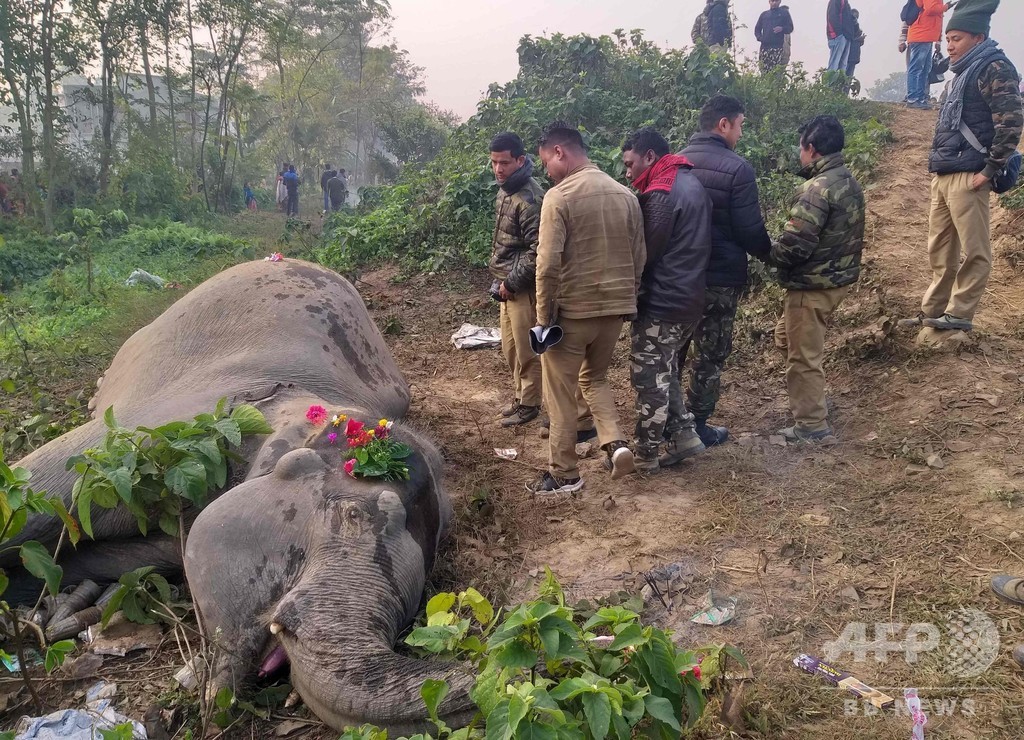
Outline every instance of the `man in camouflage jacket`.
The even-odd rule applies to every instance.
[[[526,155],[522,140],[515,133],[505,132],[496,136],[491,143],[490,160],[499,188],[496,200],[496,222],[489,270],[498,283],[502,350],[513,376],[515,395],[511,405],[502,410],[502,426],[514,426],[527,423],[538,416],[542,399],[542,372],[540,360],[532,351],[528,333],[536,323],[536,303],[535,290],[537,250],[543,189],[533,177],[533,161]]]
[[[861,187],[844,162],[845,133],[840,122],[832,116],[818,116],[801,128],[800,157],[808,180],[798,191],[782,236],[773,245],[767,260],[778,268],[779,283],[787,289],[783,316],[775,329],[776,346],[787,355],[786,380],[795,425],[779,432],[792,441],[819,442],[831,438],[833,433],[827,418],[824,375],[822,364],[827,321],[859,277],[865,225],[865,201]]]
[[[998,0],[961,0],[948,24],[946,38],[954,78],[949,84],[942,105],[929,158],[929,170],[935,175],[932,180],[928,251],[933,279],[923,298],[919,317],[900,321],[901,326],[926,326],[942,330],[972,330],[974,317],[988,282],[992,261],[990,226],[990,196],[993,176],[1003,168],[1020,143],[1024,122],[1018,72],[993,40],[988,38],[991,15],[999,4]]]

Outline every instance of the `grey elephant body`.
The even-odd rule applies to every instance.
[[[279,639],[291,658],[293,681],[311,708],[334,727],[370,720],[397,730],[422,726],[426,716],[417,692],[423,679],[438,676],[437,667],[394,654],[394,640],[415,615],[436,549],[450,519],[451,508],[441,483],[441,460],[432,446],[413,432],[396,428],[395,433],[413,448],[410,481],[387,483],[352,479],[343,472],[341,450],[304,417],[312,403],[373,424],[380,418],[402,418],[409,408],[409,389],[354,287],[338,275],[314,264],[288,261],[247,263],[228,270],[200,285],[126,342],[101,380],[92,407],[98,416],[111,405],[121,427],[152,426],[210,411],[221,397],[258,406],[275,430],[272,435],[246,440],[240,453],[248,462],[233,467],[228,489],[196,517],[188,536],[184,567],[205,631],[224,648],[215,667],[214,686],[244,680],[270,645],[269,620],[281,625]],[[105,582],[139,566],[158,565],[166,574],[181,570],[179,543],[163,535],[140,538],[134,518],[124,510],[93,509],[95,540],[62,557],[66,585],[86,577]],[[33,472],[32,487],[61,495],[70,505],[73,474],[64,470],[66,459],[100,442],[106,430],[98,417],[31,454],[18,463]],[[60,531],[54,519],[34,516],[18,538],[54,545]],[[457,672],[446,708],[454,715],[468,710],[469,677]],[[30,592],[14,578],[11,594]]]

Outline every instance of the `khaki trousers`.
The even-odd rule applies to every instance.
[[[532,292],[520,293],[500,304],[500,323],[502,346],[502,351],[513,377],[515,397],[523,406],[537,407],[541,406],[543,390],[541,378],[542,369],[539,357],[533,353],[529,339],[529,331],[536,323],[536,295]]]
[[[990,184],[974,192],[970,187],[974,173],[955,173],[935,176],[932,181],[928,252],[933,275],[931,284],[922,300],[922,311],[926,317],[937,318],[948,313],[958,318],[973,319],[988,282],[992,263],[992,251],[990,233]],[[965,257],[961,265],[961,251]]]
[[[600,445],[623,439],[611,389],[607,381],[607,374],[623,323],[622,316],[611,316],[586,319],[561,319],[560,324],[564,332],[563,340],[542,355],[544,399],[550,419],[549,442],[549,471],[557,478],[579,478],[578,461],[575,449],[577,428],[582,425],[582,412],[577,395],[580,391],[594,417]]]
[[[822,431],[829,428],[825,392],[826,379],[822,367],[826,326],[830,316],[850,291],[852,286],[819,290],[788,290],[784,302],[784,313],[775,330],[775,345],[786,354],[786,381],[791,411],[799,429],[808,432]]]

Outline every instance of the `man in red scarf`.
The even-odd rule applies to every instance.
[[[637,395],[637,415],[635,461],[636,470],[653,474],[662,466],[673,465],[706,449],[695,431],[694,416],[687,411],[679,380],[683,352],[704,312],[706,271],[712,246],[712,202],[699,181],[691,172],[692,166],[685,157],[671,154],[667,140],[651,126],[636,131],[623,144],[622,151],[627,177],[638,192],[643,215],[647,257],[638,297],[638,315],[632,326],[631,380]],[[659,459],[662,442],[667,447]]]

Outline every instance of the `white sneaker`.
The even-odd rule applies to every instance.
[[[633,452],[625,445],[614,450],[611,456],[612,469],[611,478],[617,480],[635,472],[635,461]]]

